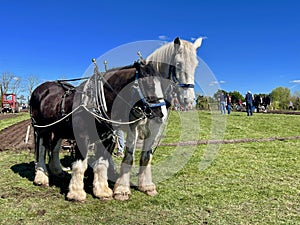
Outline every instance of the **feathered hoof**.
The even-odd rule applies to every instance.
[[[34,182],[33,180],[34,185],[46,187],[50,186],[49,185],[49,178],[47,174],[43,171],[41,170],[37,170],[35,175]]]
[[[101,192],[94,188],[93,191],[95,196],[101,200],[102,201],[108,201],[113,199],[113,193],[111,189],[109,188],[108,187],[104,193],[103,191]]]
[[[108,196],[110,197],[96,197],[98,198],[102,201],[105,201],[103,202],[107,201],[111,201],[113,198],[113,196]]]
[[[80,202],[82,203],[85,201],[86,197],[86,194],[83,190],[82,192],[70,192],[68,193],[66,198],[68,199],[66,200]]]
[[[155,196],[159,193],[155,190],[150,190],[143,192],[150,196]]]
[[[151,196],[155,196],[159,193],[156,191],[156,189],[155,185],[150,185],[142,187],[141,186],[137,188],[142,192],[143,192],[148,195]]]
[[[129,194],[127,193],[115,193],[114,195],[114,199],[117,200],[121,201],[125,201],[129,199]]]
[[[114,191],[114,196],[113,196],[115,200],[118,200],[123,201],[128,200],[131,193],[130,188],[129,186],[123,185],[117,185],[119,186],[115,186]]]

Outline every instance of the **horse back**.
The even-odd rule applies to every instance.
[[[39,125],[46,125],[54,122],[61,118],[66,114],[72,111],[74,94],[76,92],[71,92],[70,91],[68,95],[68,90],[75,88],[69,84],[64,84],[57,82],[45,82],[37,87],[33,92],[31,96],[30,103],[30,107],[31,117],[34,122]]]

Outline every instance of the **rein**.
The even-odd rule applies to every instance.
[[[39,125],[33,124],[34,127],[39,128],[47,128],[55,125],[59,123],[64,121],[66,118],[70,116],[74,113],[81,108],[82,108],[88,112],[96,118],[97,118],[106,122],[119,125],[127,125],[135,123],[143,119],[145,119],[145,117],[141,117],[133,121],[126,122],[122,122],[113,120],[107,119],[95,113],[90,111],[87,107],[83,105],[80,105],[77,107],[69,113],[65,115],[65,116],[54,122],[46,125]]]

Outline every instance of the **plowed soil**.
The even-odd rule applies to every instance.
[[[33,130],[31,125],[31,121],[30,119],[18,123],[4,129],[0,131],[0,151],[9,150],[14,150],[18,151],[23,150],[28,150],[33,151],[34,149],[34,139]],[[29,134],[28,143],[25,142],[27,130],[28,126],[30,126],[30,130]],[[12,115],[14,114],[9,114]]]

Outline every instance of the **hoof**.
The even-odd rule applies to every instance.
[[[148,195],[151,196],[155,196],[159,193],[156,191],[156,187],[153,183],[152,185],[142,186],[138,187],[138,189],[142,192],[143,192]]]
[[[119,186],[117,186],[114,190],[114,199],[122,201],[128,200],[131,193],[130,188],[129,186],[121,185]]]
[[[43,171],[41,170],[37,170],[35,175],[34,182],[33,181],[34,185],[40,186],[47,187],[49,186],[49,178],[47,174]]]
[[[109,197],[96,197],[98,198],[102,201],[106,202],[104,201],[110,201],[114,198],[111,196]]]
[[[155,196],[159,193],[155,190],[149,190],[144,192],[146,193],[146,194],[150,196]]]
[[[111,189],[109,188],[106,189],[106,191],[100,191],[94,188],[93,191],[95,196],[101,200],[104,201],[108,201],[113,199],[113,193]]]
[[[129,199],[129,194],[127,193],[116,193],[118,194],[114,194],[114,199],[117,200],[121,201],[125,201]]]
[[[77,193],[73,192],[69,192],[67,195],[67,199],[70,201],[82,202],[83,203],[85,201],[86,197],[86,193],[84,192]]]

